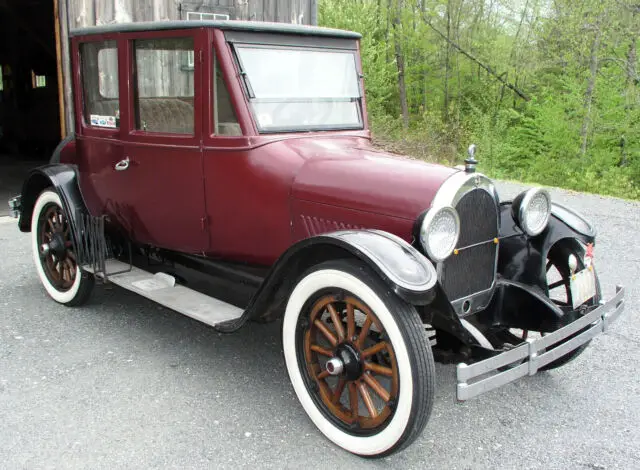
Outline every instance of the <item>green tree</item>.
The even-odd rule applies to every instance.
[[[515,0],[320,0],[320,24],[362,32],[362,58],[371,127],[375,137],[382,143],[415,156],[451,163],[461,160],[470,141],[478,144],[483,170],[491,175],[640,199],[640,83],[637,48],[640,31],[640,7],[635,0]]]

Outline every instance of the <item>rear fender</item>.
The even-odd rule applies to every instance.
[[[32,170],[23,185],[21,196],[21,211],[18,225],[21,232],[30,232],[34,206],[39,194],[45,189],[51,187],[59,194],[65,212],[71,225],[73,240],[77,247],[78,235],[78,224],[76,219],[78,215],[87,212],[78,184],[76,166],[67,164],[50,164]]]
[[[55,148],[49,161],[50,164],[67,163],[71,163],[74,161],[76,152],[76,145],[75,134],[71,133],[60,142]]]

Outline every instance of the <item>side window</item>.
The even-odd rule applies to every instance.
[[[134,40],[135,60],[135,75],[134,80],[136,129],[149,132],[181,134],[194,134],[194,71],[188,67],[189,56],[194,50],[193,38],[166,38],[168,39]]]
[[[95,127],[115,128],[119,127],[119,103],[117,46],[115,41],[105,41],[103,42],[88,42],[80,45],[84,113],[85,123]]]
[[[239,124],[231,101],[229,92],[224,81],[222,71],[218,64],[217,59],[214,52],[214,107],[213,106],[214,113],[215,135],[237,136],[241,136],[242,132]]]

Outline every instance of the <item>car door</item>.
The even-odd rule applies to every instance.
[[[134,34],[128,37],[123,60],[127,65],[126,109],[122,114],[122,126],[128,131],[123,138],[123,157],[114,163],[109,173],[114,191],[118,193],[113,199],[110,209],[135,241],[177,251],[196,253],[205,251],[208,246],[207,227],[205,223],[204,190],[202,171],[201,118],[201,79],[199,30],[189,29],[178,31],[164,31]]]
[[[118,44],[114,36],[92,35],[73,39],[72,43],[74,74],[76,125],[76,152],[80,187],[84,200],[91,215],[98,216],[107,213],[106,206],[118,189],[113,187],[112,177],[114,164],[123,159],[122,128],[118,118],[120,107],[120,78]]]
[[[269,265],[291,245],[291,236],[289,193],[293,170],[287,165],[287,154],[282,154],[276,148],[271,155],[262,145],[255,149],[255,132],[233,62],[233,57],[221,30],[213,30],[211,38],[213,49],[204,56],[203,67],[212,73],[203,73],[203,80],[208,84],[204,87],[208,94],[203,105],[203,122],[205,203],[210,234],[210,246],[208,254],[213,257],[262,265]]]

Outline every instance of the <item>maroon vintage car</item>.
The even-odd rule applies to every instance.
[[[96,279],[107,280],[225,332],[233,332],[250,320],[281,320],[285,364],[294,389],[309,417],[330,440],[351,452],[366,456],[386,455],[403,448],[419,436],[430,416],[435,388],[434,361],[457,362],[457,398],[465,400],[519,378],[565,364],[582,352],[591,338],[606,329],[623,309],[623,288],[606,304],[602,299],[593,262],[594,228],[576,212],[554,203],[544,189],[532,188],[511,201],[500,201],[492,181],[476,171],[472,147],[464,168],[454,169],[390,155],[372,147],[367,122],[358,33],[319,28],[266,23],[225,21],[143,23],[95,27],[73,31],[71,43],[75,96],[75,133],[61,143],[48,165],[31,172],[20,195],[9,202],[23,232],[31,232],[36,270],[48,294],[56,301],[72,307],[86,302]]]

